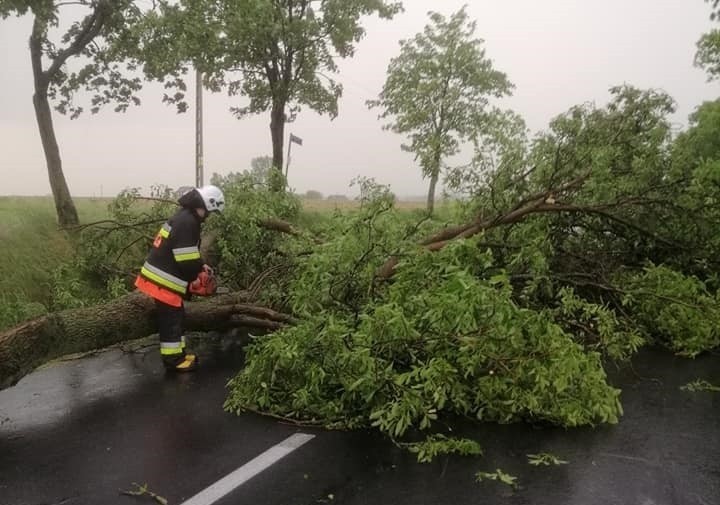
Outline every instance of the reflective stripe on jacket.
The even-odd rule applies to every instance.
[[[195,280],[202,269],[203,264],[199,250],[201,226],[201,220],[193,210],[182,208],[161,227],[156,236],[151,249],[136,281],[136,287],[150,296],[173,306],[182,306],[182,298],[186,295],[189,283]]]

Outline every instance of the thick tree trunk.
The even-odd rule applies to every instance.
[[[271,112],[271,122],[270,126],[273,152],[273,167],[282,174],[284,157],[283,152],[285,123],[284,104],[274,103]],[[273,178],[275,187],[273,189],[277,191],[284,189],[279,182],[283,179],[280,177]]]
[[[157,333],[154,318],[154,302],[140,293],[133,293],[103,305],[54,313],[28,322],[0,334],[0,389],[8,387],[41,364],[63,355],[89,351],[125,341]],[[250,295],[243,292],[228,294],[186,304],[186,330],[205,331],[242,327],[275,330],[295,321],[290,317],[267,308],[247,303]]]
[[[31,59],[34,81],[34,91],[33,102],[40,136],[45,156],[51,189],[54,200],[60,227],[76,226],[79,222],[78,215],[63,173],[59,148],[55,134],[51,110],[48,98],[48,87],[50,83],[50,76],[42,69],[42,57],[43,49],[42,44],[44,27],[36,17],[30,41]]]

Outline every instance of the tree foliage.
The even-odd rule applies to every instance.
[[[702,35],[696,45],[697,49],[694,62],[697,67],[702,68],[708,73],[708,80],[717,80],[720,76],[720,30],[714,29],[709,32]],[[715,22],[720,19],[720,3],[716,0],[704,0],[713,7],[709,18]]]
[[[284,124],[293,120],[303,106],[334,118],[338,113],[338,101],[343,88],[332,76],[337,70],[336,58],[353,57],[356,43],[364,36],[361,17],[374,14],[388,19],[400,10],[400,2],[379,0],[273,0],[208,2],[204,0],[183,0],[179,2],[160,2],[160,13],[149,16],[143,29],[138,34],[139,58],[145,62],[145,71],[152,77],[168,80],[168,87],[177,89],[175,94],[166,96],[166,100],[185,108],[183,75],[189,65],[194,65],[205,74],[205,82],[213,90],[227,89],[230,96],[242,96],[248,100],[247,105],[233,107],[232,111],[238,118],[270,111],[274,166],[281,171],[283,163]]]
[[[608,383],[604,363],[629,360],[643,345],[658,344],[688,357],[719,346],[718,333],[715,227],[712,222],[717,188],[697,182],[703,154],[713,152],[709,106],[696,114],[693,127],[678,138],[672,136],[668,118],[675,108],[672,98],[661,92],[623,86],[612,89],[612,100],[603,107],[580,105],[555,118],[548,129],[530,142],[508,142],[524,148],[504,150],[508,157],[472,180],[472,198],[431,219],[397,211],[388,190],[365,180],[360,211],[334,216],[329,239],[298,260],[283,307],[300,318],[300,324],[258,339],[248,348],[247,365],[231,382],[226,408],[234,413],[249,409],[305,422],[349,428],[374,426],[423,458],[464,447],[459,440],[438,438],[438,420],[461,416],[504,423],[524,420],[570,427],[617,422],[622,414],[618,391]],[[389,257],[397,258],[390,277],[380,275]],[[430,437],[417,446],[412,440],[424,431]]]
[[[109,218],[79,227],[76,232],[76,256],[68,265],[68,271],[58,277],[58,289],[65,290],[65,299],[73,302],[54,309],[71,308],[88,304],[126,293],[133,289],[133,282],[159,228],[178,208],[171,188],[156,185],[148,198],[143,196],[138,188],[124,190],[108,206]],[[204,260],[212,264],[225,287],[236,289],[250,288],[253,281],[271,267],[286,263],[288,254],[293,251],[291,245],[285,243],[278,229],[287,221],[296,220],[300,207],[300,199],[293,194],[272,192],[271,184],[246,171],[222,176],[214,174],[210,182],[222,188],[226,197],[226,207],[222,215],[212,215],[204,225],[201,247]],[[79,286],[75,293],[71,289],[73,285]]]
[[[717,20],[720,15],[720,0],[705,0],[706,3],[710,4],[712,8],[712,12],[710,16],[711,20]]]
[[[284,192],[274,192],[271,188],[285,184],[284,178],[278,183],[274,183],[272,179],[283,177],[279,172],[273,170],[266,184],[260,184],[252,174],[230,174],[223,177],[217,176],[213,177],[212,183],[218,185],[224,192],[227,201],[226,209],[220,217],[208,223],[208,230],[216,239],[216,249],[220,261],[216,264],[224,282],[228,287],[239,288],[248,288],[256,278],[272,267],[286,263],[288,254],[281,234],[263,225],[263,221],[271,218],[289,221],[296,221],[300,208],[300,200],[297,196]]]
[[[521,420],[543,421],[568,426],[617,421],[620,414],[619,391],[607,385],[599,353],[586,350],[555,322],[547,311],[526,309],[516,303],[508,275],[498,268],[491,252],[480,245],[478,240],[460,241],[435,254],[410,248],[390,287],[377,287],[374,274],[390,248],[394,248],[408,223],[382,198],[341,224],[347,231],[304,261],[291,287],[293,311],[304,319],[299,325],[263,338],[249,348],[247,367],[230,383],[231,391],[225,407],[235,412],[247,408],[342,427],[374,426],[398,441],[414,429],[429,430],[438,418],[452,414],[506,423]]]
[[[693,357],[709,349],[714,349],[720,345],[720,331],[718,327],[720,316],[718,309],[718,295],[710,293],[705,283],[694,277],[689,277],[667,267],[648,266],[641,272],[628,279],[624,304],[628,307],[640,329],[647,339],[657,339],[679,354]]]
[[[250,176],[264,184],[268,184],[272,175],[273,164],[272,157],[267,156],[253,158],[251,161],[251,165]]]
[[[697,43],[697,51],[695,57],[695,65],[703,69],[707,72],[709,80],[714,80],[720,77],[720,30],[714,29],[701,37]]]
[[[116,111],[125,111],[130,104],[140,104],[135,94],[141,87],[141,80],[127,73],[115,48],[121,47],[127,33],[140,17],[140,10],[132,0],[81,0],[70,2],[54,1],[0,0],[0,17],[31,15],[33,20],[29,43],[34,82],[33,100],[39,132],[46,158],[50,183],[60,224],[66,226],[78,224],[78,216],[63,173],[60,153],[52,120],[50,101],[54,102],[56,111],[76,119],[85,109],[75,101],[77,92],[91,93],[91,111],[96,114],[103,106],[113,103]],[[60,27],[61,21],[70,25],[58,39],[52,36],[52,31]],[[78,67],[70,67],[73,61],[78,63]]]
[[[368,102],[370,106],[383,109],[379,117],[392,120],[385,128],[409,137],[410,143],[401,147],[415,154],[425,176],[431,180],[427,207],[432,213],[435,189],[442,167],[443,160],[458,153],[463,142],[472,140],[479,147],[495,125],[502,113],[490,105],[490,98],[498,98],[509,94],[513,86],[502,72],[495,70],[482,45],[483,41],[475,38],[476,22],[470,20],[464,8],[447,18],[436,12],[430,12],[430,24],[412,39],[401,42],[399,55],[391,60],[386,81],[378,100]]]
[[[73,2],[49,1],[1,0],[0,5],[0,17],[32,15],[31,51],[35,44],[40,52],[32,57],[48,61],[35,73],[36,87],[46,90],[50,98],[54,100],[56,111],[76,119],[86,108],[76,100],[78,93],[90,95],[90,112],[97,113],[104,105],[115,104],[115,112],[124,111],[131,105],[140,105],[136,94],[141,86],[141,79],[131,74],[134,67],[127,68],[117,52],[118,47],[140,19],[142,12],[133,0],[98,1],[80,0]],[[59,28],[61,24],[69,26],[58,38],[52,36],[53,29]],[[77,64],[71,65],[74,60]]]

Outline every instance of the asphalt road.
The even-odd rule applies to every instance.
[[[629,368],[612,373],[613,382],[622,388],[625,414],[619,425],[567,430],[518,425],[457,425],[456,432],[478,439],[486,451],[482,458],[443,457],[430,464],[421,464],[373,432],[331,432],[302,429],[255,415],[236,416],[222,411],[227,382],[243,363],[239,349],[203,356],[202,369],[193,374],[166,376],[154,347],[142,352],[108,351],[92,357],[58,363],[34,372],[12,388],[0,392],[0,505],[153,504],[153,499],[120,495],[119,490],[131,490],[135,482],[166,498],[171,505],[180,505],[225,477],[262,464],[266,454],[277,450],[277,445],[298,432],[314,436],[308,442],[268,465],[215,503],[222,505],[394,504],[401,505],[448,504],[716,505],[720,502],[720,393],[689,393],[679,388],[698,377],[720,385],[720,356],[713,355],[691,360],[676,358],[663,351],[644,351]],[[499,469],[518,477],[517,490],[495,482],[475,483],[475,472]],[[570,462],[561,466],[535,467],[528,464],[526,454],[548,452]]]

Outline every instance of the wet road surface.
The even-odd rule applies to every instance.
[[[298,432],[315,436],[216,502],[220,505],[396,504],[400,505],[447,504],[720,505],[720,393],[681,391],[680,387],[698,378],[720,385],[720,356],[685,360],[661,351],[646,351],[635,359],[632,368],[611,372],[613,383],[623,389],[624,415],[619,425],[567,430],[519,425],[457,425],[457,434],[478,439],[486,451],[482,458],[441,457],[431,464],[421,464],[373,432],[331,432],[303,429],[253,415],[235,416],[222,411],[226,383],[243,363],[239,348],[220,355],[203,356],[202,369],[193,374],[165,376],[154,346],[145,351],[130,354],[116,350],[43,368],[23,379],[17,386],[0,392],[0,505],[153,504],[152,499],[119,495],[119,489],[133,489],[132,483],[147,484],[150,490],[179,505]],[[518,478],[517,490],[495,482],[475,483],[475,472],[500,469]],[[529,466],[527,453],[552,453],[570,464],[550,467]]]

